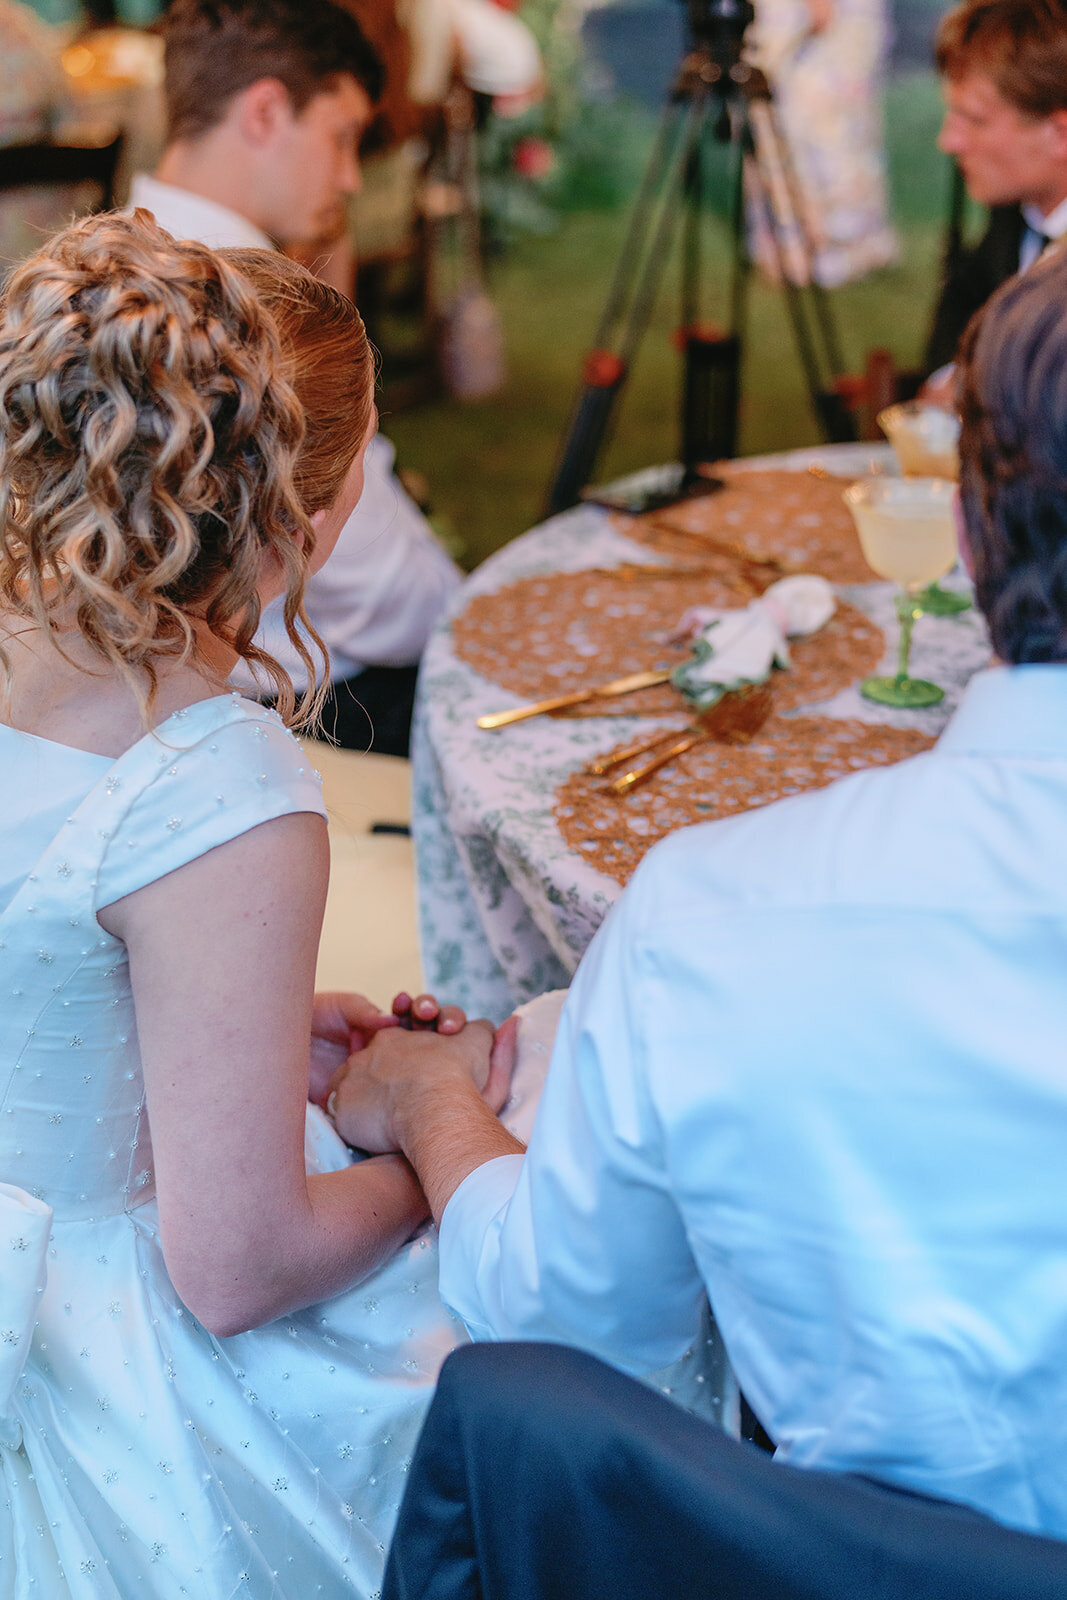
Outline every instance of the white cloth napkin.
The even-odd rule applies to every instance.
[[[831,618],[837,604],[830,583],[815,575],[796,575],[779,580],[741,611],[694,607],[683,616],[678,632],[692,639],[692,657],[672,672],[672,683],[702,710],[716,703],[726,692],[747,683],[763,683],[776,667],[787,669],[791,663],[786,639],[813,634]]]

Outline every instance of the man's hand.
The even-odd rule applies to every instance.
[[[329,1106],[339,1133],[346,1142],[366,1151],[383,1153],[405,1148],[405,1133],[428,1100],[442,1098],[450,1089],[469,1096],[472,1087],[479,1095],[492,1083],[495,1097],[507,1092],[503,1079],[508,1065],[504,1052],[494,1068],[493,1053],[495,1030],[487,1021],[473,1021],[456,1034],[410,1032],[398,1027],[376,1031],[334,1076],[330,1086]]]
[[[460,1032],[466,1023],[466,1014],[457,1006],[443,1005],[431,994],[421,994],[413,1000],[405,991],[395,996],[390,1013],[384,1012],[370,1000],[360,994],[335,992],[315,995],[312,1019],[309,1076],[309,1100],[325,1109],[332,1076],[380,1030],[397,1026],[409,1030],[427,1030],[449,1035]]]
[[[956,410],[956,369],[954,363],[938,369],[926,381],[920,389],[917,398],[924,403],[949,411]]]
[[[438,1224],[454,1191],[474,1169],[501,1155],[524,1154],[524,1146],[503,1128],[495,1114],[507,1099],[515,1057],[517,1024],[514,1017],[496,1033],[487,1021],[474,1021],[455,1034],[382,1030],[335,1075],[331,1088],[330,1108],[340,1135],[349,1143],[376,1153],[400,1149],[414,1168]]]

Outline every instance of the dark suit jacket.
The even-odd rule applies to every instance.
[[[382,1593],[384,1600],[1063,1600],[1067,1592],[1067,1543],[1006,1528],[969,1509],[889,1488],[861,1477],[782,1465],[645,1386],[579,1352],[544,1344],[481,1344],[460,1348],[447,1359],[411,1468]]]
[[[933,320],[926,353],[925,368],[928,373],[954,360],[959,342],[970,319],[986,302],[999,285],[1018,271],[1020,247],[1026,227],[1019,205],[993,208],[986,233],[978,244],[966,251],[946,276]]]

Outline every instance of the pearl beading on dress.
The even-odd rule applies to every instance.
[[[437,1303],[435,1247],[424,1235],[353,1293],[233,1340],[213,1340],[181,1304],[165,1272],[153,1194],[151,1145],[125,951],[96,921],[97,907],[222,838],[269,817],[322,806],[299,748],[274,714],[230,697],[193,708],[159,730],[167,748],[151,740],[126,754],[73,813],[0,919],[0,991],[11,998],[0,1010],[0,1176],[19,1186],[29,1205],[55,1210],[41,1249],[48,1282],[32,1304],[36,1330],[12,1403],[17,1429],[0,1453],[0,1598],[13,1591],[15,1555],[2,1530],[5,1518],[33,1556],[30,1590],[91,1600],[246,1594],[253,1600],[348,1592],[373,1597],[418,1428],[438,1364],[464,1331]],[[5,1315],[7,1274],[0,1274],[0,1366],[19,1327]]]

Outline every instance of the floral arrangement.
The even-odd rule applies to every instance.
[[[632,111],[606,97],[583,53],[581,34],[582,10],[575,0],[529,0],[514,6],[538,40],[544,65],[544,97],[511,113],[507,105],[498,106],[479,137],[479,175],[483,215],[489,244],[501,247],[517,234],[552,232],[563,211],[614,208],[629,197],[645,151],[635,139]]]

